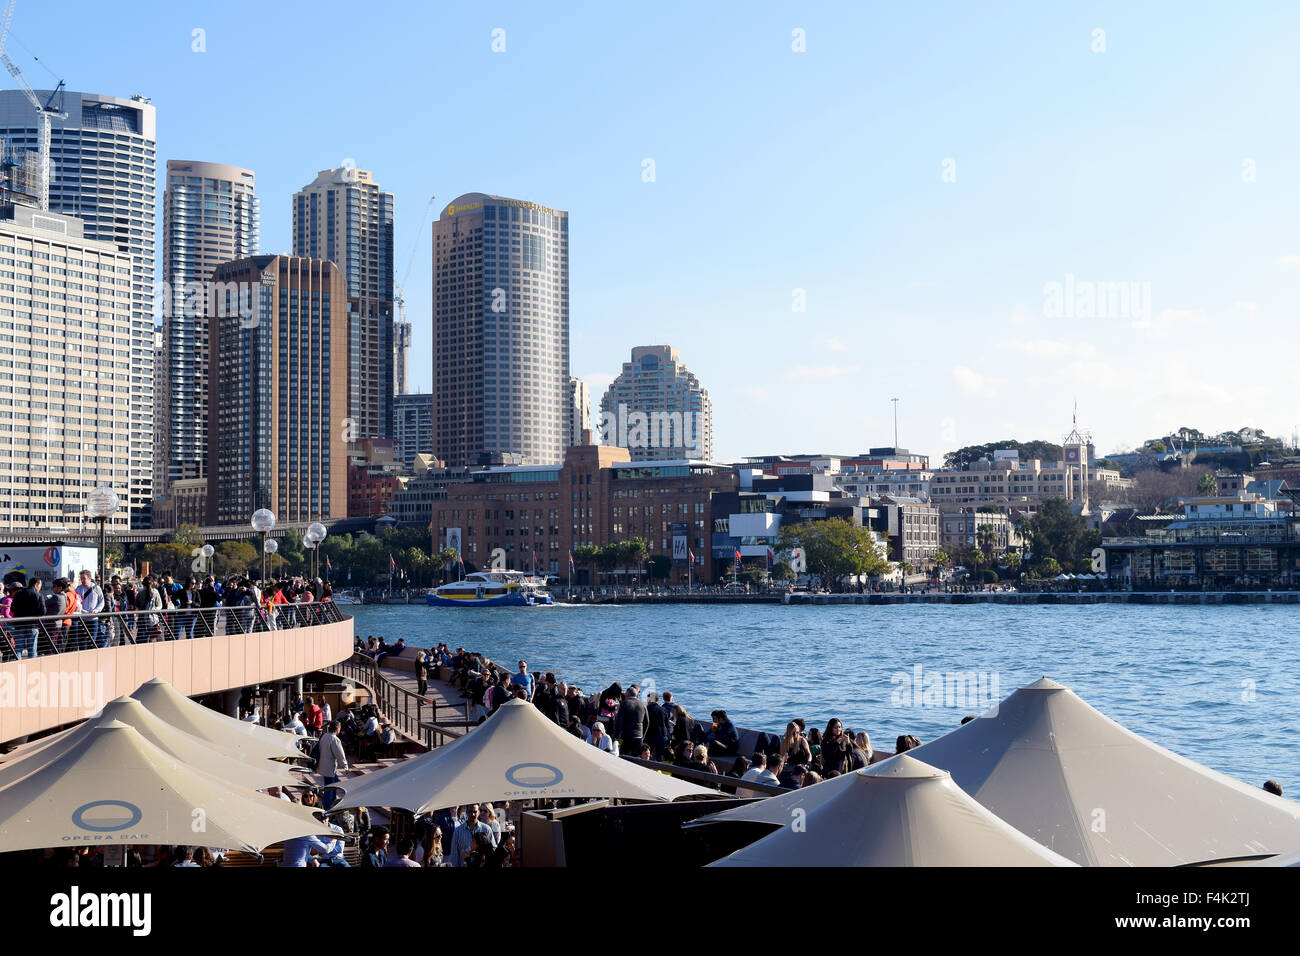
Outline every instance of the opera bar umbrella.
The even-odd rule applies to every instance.
[[[275,786],[301,785],[301,781],[286,765],[256,758],[256,764],[240,757],[237,753],[199,739],[172,727],[134,698],[123,696],[107,703],[100,714],[67,731],[35,742],[16,759],[0,765],[0,788],[26,776],[80,745],[98,726],[116,720],[134,728],[148,741],[184,764],[211,774],[231,786],[252,790]]]
[[[367,806],[400,807],[423,815],[445,807],[509,799],[547,800],[573,798],[613,798],[665,802],[688,795],[717,796],[716,792],[652,771],[602,751],[565,731],[526,701],[516,699],[507,702],[477,728],[449,744],[340,785],[346,794],[334,809]]]
[[[0,790],[0,851],[110,843],[196,844],[257,852],[270,844],[313,834],[331,836],[331,830],[307,810],[266,795],[235,790],[210,774],[188,767],[147,740],[137,729],[112,719],[97,726],[74,746],[33,773]]]
[[[275,759],[300,758],[304,755],[297,745],[298,736],[235,719],[212,710],[186,697],[164,680],[155,677],[142,685],[130,695],[174,727],[199,738],[223,746],[246,756]]]
[[[715,862],[713,866],[1074,866],[1070,861],[1045,848],[996,817],[953,784],[949,774],[903,754],[832,780],[839,785],[818,799],[810,810],[791,809],[778,831]],[[785,795],[758,801],[762,805],[785,799]],[[726,819],[727,812],[713,818]]]
[[[1171,866],[1300,850],[1300,808],[1164,749],[1107,718],[1062,685],[1045,678],[1013,692],[992,711],[907,754],[950,772],[955,783],[990,811],[1025,834],[1082,865]]]

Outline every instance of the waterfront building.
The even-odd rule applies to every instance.
[[[434,396],[430,393],[399,394],[394,397],[394,424],[395,456],[407,473],[411,472],[417,455],[424,454],[432,456],[434,449],[434,426],[433,422]]]
[[[1000,458],[994,461],[980,460],[961,470],[941,469],[933,473],[930,482],[930,497],[935,505],[1007,505],[1033,509],[1048,499],[1059,497],[1081,506],[1093,499],[1102,500],[1132,486],[1132,479],[1123,478],[1117,470],[1093,467],[1084,469],[1072,463]]]
[[[256,255],[259,241],[259,202],[255,194],[255,173],[242,167],[206,162],[167,160],[163,204],[162,311],[163,361],[156,362],[155,413],[163,438],[155,447],[155,495],[167,494],[171,482],[204,477],[207,463],[208,313],[206,298],[213,270],[220,264]]]
[[[39,100],[60,106],[66,118],[51,114],[49,211],[81,220],[83,238],[107,242],[132,258],[129,272],[112,280],[129,291],[131,323],[130,368],[127,373],[131,396],[129,413],[118,416],[119,453],[128,472],[127,486],[120,491],[133,528],[150,528],[153,496],[155,228],[156,210],[156,110],[146,96],[124,98],[83,92],[36,90]],[[22,90],[0,90],[0,136],[11,155],[35,155],[40,137],[34,109]]]
[[[896,563],[908,562],[916,570],[933,562],[934,556],[940,545],[940,511],[936,506],[916,498],[885,495],[869,500],[877,516],[872,524],[879,533],[888,535],[889,559]]]
[[[940,508],[940,544],[955,560],[970,549],[982,546],[982,533],[986,531],[991,535],[991,548],[995,556],[1020,547],[1023,542],[1015,527],[1019,514],[999,510],[991,506],[985,506],[981,509],[960,505],[946,505]]]
[[[393,439],[373,438],[361,440],[349,456],[348,481],[348,518],[377,518],[386,515],[389,500],[404,484],[405,478],[399,475],[400,463],[396,457]]]
[[[567,448],[562,465],[523,465],[471,470],[467,482],[447,486],[446,499],[435,504],[433,526],[435,546],[458,546],[468,566],[491,567],[494,554],[505,568],[568,576],[568,553],[582,545],[604,546],[637,537],[647,540],[652,555],[672,556],[679,549],[681,562],[673,574],[686,581],[686,549],[702,560],[693,579],[706,584],[731,563],[709,561],[713,494],[736,489],[736,472],[725,466],[686,460],[655,462],[633,461],[628,450],[612,446],[589,444]],[[574,583],[589,583],[588,568],[577,567]],[[644,569],[629,569],[634,576]]]
[[[1181,518],[1158,514],[1143,534],[1123,533],[1103,537],[1101,543],[1110,580],[1138,590],[1180,588],[1214,589],[1223,588],[1285,588],[1300,585],[1300,515],[1279,509],[1278,502],[1244,491],[1238,494],[1181,499]]]
[[[113,243],[90,239],[79,219],[22,205],[0,206],[0,265],[10,292],[0,300],[0,326],[6,331],[0,353],[0,507],[7,530],[51,531],[84,523],[87,493],[103,485],[118,493],[122,505],[108,525],[119,532],[132,526],[134,504],[128,495],[137,462],[124,445],[133,432],[131,417],[138,394],[131,384],[137,339],[132,297],[133,257]]]
[[[446,501],[449,486],[468,480],[469,468],[447,468],[424,456],[416,456],[416,474],[406,479],[404,486],[396,491],[389,500],[387,513],[395,519],[398,527],[419,527],[429,529],[433,524],[435,502]],[[445,537],[439,537],[431,531],[435,551],[445,546]]]
[[[394,303],[393,252],[394,196],[380,188],[369,171],[350,166],[323,171],[293,197],[293,251],[296,256],[334,261],[343,274],[347,290],[348,354],[348,412],[356,438],[393,437],[394,362]]]
[[[270,508],[282,523],[346,516],[347,508],[348,315],[346,286],[342,272],[333,262],[290,256],[264,255],[224,264],[214,272],[215,294],[210,296],[209,441],[207,525],[243,523],[258,508]]]
[[[680,458],[712,460],[712,412],[709,394],[697,377],[681,361],[678,351],[669,345],[636,347],[602,397],[600,430],[603,442],[628,447],[635,461]]]
[[[436,456],[452,467],[476,464],[484,453],[517,455],[530,464],[560,465],[570,437],[565,434],[569,388],[569,213],[530,202],[471,192],[449,203],[433,226],[433,388]]]

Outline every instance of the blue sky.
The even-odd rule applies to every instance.
[[[1300,133],[1295,122],[1300,65],[1294,55],[1300,8],[1275,2],[1235,10],[1208,4],[1002,4],[992,11],[961,4],[564,4],[483,3],[127,4],[19,1],[8,50],[36,88],[50,86],[51,71],[75,90],[151,96],[158,110],[160,169],[167,158],[229,162],[254,169],[262,202],[262,250],[288,250],[291,195],[321,170],[352,159],[397,196],[397,279],[417,249],[405,293],[416,336],[412,383],[427,389],[431,376],[429,227],[419,221],[432,194],[438,206],[474,190],[540,202],[571,212],[571,367],[600,393],[635,345],[672,343],[712,392],[716,458],[802,450],[853,453],[892,442],[892,396],[900,399],[900,444],[935,455],[960,445],[1009,437],[1061,439],[1073,406],[1105,452],[1187,425],[1214,431],[1251,424],[1289,437],[1300,424],[1295,382],[1300,272]],[[1088,317],[1052,314],[1044,286],[1132,288],[1124,314]],[[496,28],[505,30],[505,53],[491,50]],[[805,52],[793,51],[793,30],[804,30]]]

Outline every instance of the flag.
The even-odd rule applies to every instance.
[[[326,566],[327,572],[332,571],[332,565],[329,557],[327,554],[326,562]]]
[[[734,553],[735,562],[739,563],[742,559],[741,554],[737,547]]]
[[[389,558],[390,570],[390,575],[395,574],[396,572],[396,564],[390,552]]]
[[[767,552],[767,570],[770,571],[774,560],[774,555],[772,549],[768,547]]]
[[[696,558],[692,550],[688,548],[688,558],[690,565],[696,563]]]
[[[570,551],[568,554],[568,558],[569,572],[572,576],[574,569],[574,561],[572,552]]]

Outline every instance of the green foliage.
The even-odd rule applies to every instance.
[[[789,560],[782,558],[773,565],[771,576],[775,581],[792,582],[796,580],[797,574]]]
[[[1065,499],[1057,497],[1044,503],[1032,520],[1033,558],[1043,571],[1042,564],[1051,559],[1059,567],[1071,572],[1091,567],[1091,551],[1101,543],[1098,531],[1088,528],[1086,519],[1074,514]]]
[[[945,455],[943,464],[948,468],[963,469],[982,459],[992,460],[994,451],[1015,449],[1019,451],[1022,459],[1037,459],[1045,461],[1059,461],[1062,457],[1062,449],[1060,445],[1040,440],[1021,442],[1014,440],[1001,440],[985,444],[965,446]]]
[[[1206,472],[1199,480],[1197,486],[1197,491],[1199,495],[1206,496],[1211,496],[1216,494],[1218,489],[1217,483],[1213,474]]]
[[[260,576],[260,556],[258,548],[252,543],[242,540],[220,542],[216,545],[215,564],[215,573],[223,578],[232,574],[246,574],[252,577]]]
[[[993,584],[999,582],[999,576],[996,570],[989,569],[981,571],[980,578],[981,582],[985,584]]]
[[[778,537],[778,550],[788,553],[795,548],[803,548],[808,572],[818,576],[825,585],[839,587],[844,579],[852,575],[878,575],[887,571],[890,563],[878,547],[869,529],[853,525],[846,519],[834,518],[823,520],[811,520],[783,526]]]

